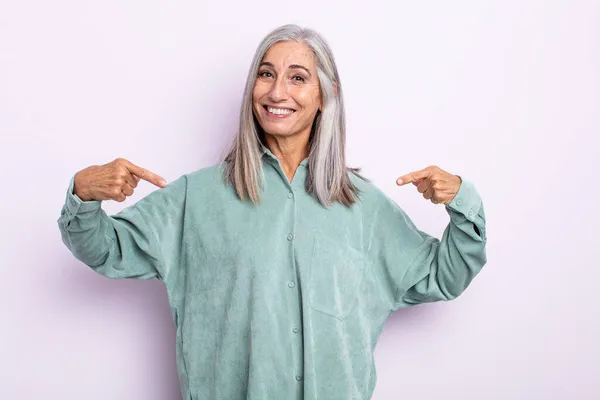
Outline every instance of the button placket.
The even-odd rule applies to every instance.
[[[295,247],[295,242],[296,236],[294,231],[296,230],[296,209],[297,205],[296,198],[296,189],[300,190],[300,185],[302,176],[298,174],[301,171],[299,167],[291,183],[286,180],[287,188],[287,193],[285,195],[290,202],[287,207],[289,207],[291,212],[291,224],[288,232],[286,238],[289,243],[290,250],[294,255]],[[290,321],[290,334],[293,335],[293,340],[298,347],[297,352],[297,357],[299,361],[299,365],[295,365],[296,373],[294,377],[297,382],[303,381],[302,370],[302,337],[299,333],[301,332],[301,316],[291,316]],[[296,273],[295,268],[292,268],[290,279],[286,284],[290,290],[291,300],[295,305],[298,301],[298,290],[295,290],[296,284]],[[293,255],[292,260],[296,257]]]

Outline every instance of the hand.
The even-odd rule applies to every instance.
[[[436,166],[430,166],[422,170],[412,172],[402,176],[397,179],[396,183],[400,186],[410,183],[414,184],[425,199],[430,199],[435,204],[448,204],[453,200],[460,188],[462,181],[460,177],[449,173]]]
[[[132,195],[140,179],[145,180],[161,188],[165,187],[167,183],[163,178],[122,158],[117,159],[104,165],[96,166],[91,166],[76,173],[74,180],[74,194],[84,201],[99,200],[115,200],[122,203],[127,197]]]

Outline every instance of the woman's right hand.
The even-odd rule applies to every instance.
[[[74,194],[84,201],[100,200],[114,200],[122,203],[127,197],[132,195],[140,179],[145,180],[161,188],[165,187],[167,183],[163,178],[146,169],[137,166],[122,158],[118,158],[111,162],[100,166],[96,165],[86,168],[76,173],[74,180]]]

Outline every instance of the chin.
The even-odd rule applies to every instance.
[[[289,130],[273,129],[269,129],[267,126],[266,130],[264,127],[263,130],[264,132],[270,135],[275,136],[289,136],[293,134],[293,132]]]

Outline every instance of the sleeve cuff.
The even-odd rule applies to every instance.
[[[462,182],[458,192],[455,197],[450,203],[446,204],[446,207],[451,209],[464,215],[469,221],[474,222],[476,217],[480,210],[482,204],[482,200],[473,183],[460,177]]]
[[[65,205],[67,214],[68,214],[69,218],[72,218],[79,213],[84,212],[97,210],[97,209],[101,208],[101,201],[94,200],[92,201],[84,201],[80,199],[77,195],[73,193],[74,183],[74,179],[75,175],[72,176],[66,195]]]

